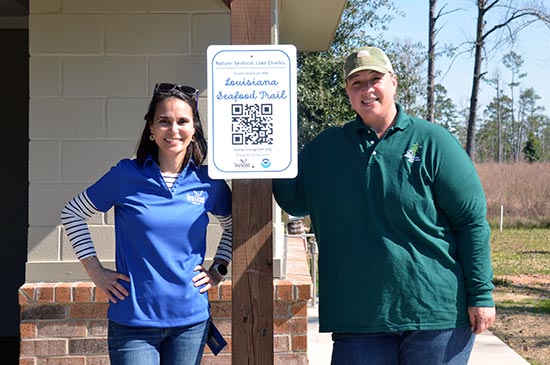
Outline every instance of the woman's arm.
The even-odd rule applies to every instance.
[[[85,191],[71,199],[62,210],[61,215],[61,221],[77,258],[81,261],[88,275],[95,285],[103,291],[108,297],[111,302],[116,303],[116,298],[122,300],[129,294],[125,288],[118,283],[118,279],[128,281],[130,279],[125,275],[103,267],[97,256],[93,242],[90,233],[87,221],[92,215],[98,212],[97,208],[93,204],[88,197]]]
[[[89,199],[85,190],[68,202],[61,212],[61,222],[65,230],[77,258],[85,263],[89,262],[84,260],[97,255],[90,234],[88,225],[86,220],[99,211],[97,209]]]
[[[231,214],[223,216],[214,215],[218,220],[223,231],[220,240],[216,253],[214,257],[214,261],[223,261],[227,265],[231,262],[232,256],[232,216]]]

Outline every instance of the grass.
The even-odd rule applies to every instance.
[[[498,308],[501,310],[506,310],[512,313],[525,312],[539,314],[550,314],[550,300],[546,299],[540,299],[530,298],[532,299],[512,300],[504,300],[498,302]]]
[[[497,229],[493,229],[491,240],[491,244],[493,267],[496,276],[515,275],[550,275],[550,229],[504,229],[502,232]]]

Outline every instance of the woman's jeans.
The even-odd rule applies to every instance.
[[[449,330],[421,330],[390,333],[356,334],[336,333],[332,335],[333,342],[332,365],[447,365],[463,365],[467,364],[474,344],[475,336],[469,327],[451,329]]]
[[[108,340],[110,361],[112,365],[191,365],[200,364],[209,329],[210,320],[193,325],[167,328],[129,327],[109,321],[108,328]]]

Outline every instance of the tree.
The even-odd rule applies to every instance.
[[[426,105],[427,112],[425,113],[427,121],[435,122],[436,113],[435,108],[436,104],[436,92],[437,92],[435,83],[436,71],[435,65],[436,55],[436,45],[437,47],[436,37],[439,30],[436,26],[437,23],[440,18],[457,10],[457,9],[447,12],[443,12],[447,4],[443,5],[439,11],[436,11],[437,7],[437,0],[429,0],[429,16],[428,23],[429,21],[428,34],[428,69]]]
[[[542,98],[535,92],[533,88],[527,88],[520,93],[519,100],[518,125],[520,128],[519,140],[517,142],[517,152],[519,155],[519,148],[526,138],[529,142],[529,137],[532,133],[540,149],[540,159],[543,159],[542,141],[544,137],[544,129],[548,126],[547,122],[548,118],[545,114],[545,107],[536,104]]]
[[[298,123],[299,128],[298,143],[300,149],[312,139],[321,131],[331,126],[340,124],[352,118],[354,114],[348,105],[347,97],[343,88],[342,76],[336,71],[341,69],[341,58],[335,56],[329,52],[321,52],[317,53],[299,53],[297,59],[299,67],[298,80]]]
[[[475,157],[475,129],[478,103],[479,85],[484,74],[481,70],[485,47],[488,37],[494,34],[499,34],[500,38],[495,43],[496,47],[513,42],[518,33],[536,21],[541,21],[550,28],[550,13],[543,2],[531,4],[528,0],[524,1],[516,0],[476,0],[477,8],[477,17],[476,34],[474,46],[474,67],[468,121],[466,151],[473,160]],[[496,9],[501,10],[504,16],[503,20],[497,22],[486,29],[488,19],[487,14]],[[503,29],[505,32],[496,33]]]
[[[497,141],[497,155],[495,160],[498,164],[503,162],[503,151],[502,146],[503,142],[502,135],[502,131],[501,124],[502,126],[501,107],[501,103],[500,103],[502,95],[501,82],[500,72],[496,69],[495,76],[491,79],[486,80],[490,85],[494,86],[496,93],[495,99],[496,103],[495,107],[496,109],[496,115]]]
[[[525,125],[525,129],[529,132],[533,132],[537,135],[540,134],[540,130],[544,123],[544,118],[545,110],[544,106],[537,105],[537,102],[542,99],[535,91],[533,88],[527,88],[521,92],[519,99],[519,103],[521,107],[520,112],[520,117],[523,121]]]
[[[511,145],[509,136],[512,117],[512,101],[510,97],[499,92],[487,106],[484,112],[485,117],[477,133],[476,142],[478,151],[476,155],[477,161],[482,162],[491,161],[500,162],[507,161],[510,157]]]
[[[344,58],[351,50],[367,45],[377,46],[385,50],[391,60],[398,79],[398,85],[396,99],[403,107],[407,113],[414,115],[426,115],[427,111],[425,99],[427,87],[427,81],[425,75],[426,60],[425,49],[421,42],[413,43],[409,41],[395,41],[391,43],[384,40],[383,33],[387,28],[394,14],[400,14],[391,1],[387,0],[366,1],[360,0],[348,0],[331,46],[327,52],[298,52],[298,123],[299,127],[298,144],[300,149],[321,131],[331,126],[341,125],[353,118],[355,113],[350,106],[343,86],[342,69]],[[433,83],[434,100],[438,107],[434,115],[434,121],[452,128],[457,134],[463,132],[456,122],[456,109],[443,86]],[[382,10],[390,10],[390,15],[379,15]]]
[[[463,131],[458,121],[458,114],[457,109],[451,98],[448,97],[446,88],[440,84],[435,84],[435,100],[434,105],[437,105],[437,109],[434,110],[434,122],[439,124],[446,128],[458,138],[460,139],[460,136]]]
[[[544,115],[541,119],[541,124],[539,133],[540,137],[541,145],[542,161],[550,161],[550,117]]]
[[[376,0],[367,2],[360,0],[348,0],[331,46],[329,50],[322,52],[299,52],[297,57],[298,71],[298,123],[299,129],[298,144],[300,149],[322,130],[330,126],[342,124],[354,117],[355,113],[350,107],[343,87],[342,66],[345,55],[355,48],[367,45],[378,45],[383,47],[387,45],[380,34],[375,33],[385,30],[393,17],[393,15],[380,15],[380,10],[385,9],[391,14],[399,14],[392,1],[388,0]]]
[[[526,160],[530,163],[536,162],[541,160],[542,154],[541,146],[540,141],[533,132],[529,132],[528,138],[522,151]]]
[[[426,79],[424,75],[426,64],[426,60],[424,47],[420,42],[414,43],[408,40],[399,42],[395,42],[386,46],[386,52],[392,61],[393,66],[398,78],[398,83],[396,99],[403,107],[406,112],[412,115],[425,115],[427,110],[424,101],[426,89]]]
[[[497,92],[497,96],[487,106],[484,112],[484,118],[477,133],[476,140],[477,149],[476,158],[480,161],[487,161],[491,160],[500,161],[513,161],[517,162],[521,160],[522,147],[532,135],[531,139],[536,138],[540,146],[540,159],[546,159],[546,145],[547,139],[546,134],[550,119],[545,114],[545,108],[537,104],[541,98],[531,87],[521,91],[517,101],[502,93]]]
[[[523,58],[518,54],[511,50],[508,54],[504,55],[502,62],[512,73],[512,79],[509,84],[512,102],[512,140],[517,142],[513,147],[515,159],[516,162],[519,162],[520,154],[521,134],[522,128],[521,119],[515,115],[515,87],[519,86],[520,84],[519,80],[525,77],[527,74],[519,72],[523,63]]]
[[[437,0],[429,0],[429,18],[428,41],[428,74],[427,97],[427,109],[426,120],[433,122],[435,118],[435,54],[436,40],[435,40],[437,31],[436,24],[439,15],[436,15],[436,10]]]

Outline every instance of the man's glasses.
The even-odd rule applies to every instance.
[[[170,83],[156,83],[154,90],[154,95],[161,94],[167,94],[175,91],[181,93],[190,98],[196,99],[199,92],[196,88],[189,86]]]

